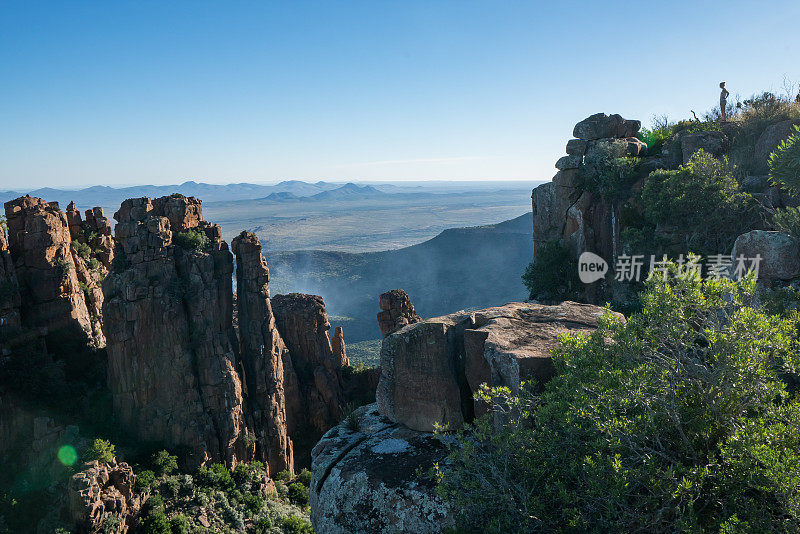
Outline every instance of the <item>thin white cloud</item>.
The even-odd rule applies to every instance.
[[[392,165],[415,164],[421,163],[426,164],[453,164],[468,161],[473,161],[483,159],[479,157],[465,156],[459,157],[425,158],[386,160],[356,163],[341,165],[339,167],[358,167],[373,166]]]

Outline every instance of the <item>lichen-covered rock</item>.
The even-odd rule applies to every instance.
[[[701,149],[715,157],[720,156],[727,147],[728,139],[726,135],[721,131],[704,131],[685,134],[680,136],[680,143],[684,164],[688,162],[692,156],[696,152]]]
[[[313,444],[322,434],[340,421],[345,404],[341,374],[342,362],[339,356],[334,354],[328,334],[330,327],[323,299],[318,295],[295,294],[277,295],[272,299],[272,308],[278,330],[289,351],[284,363],[287,421],[288,430],[294,444],[296,461],[310,462],[310,451]]]
[[[232,248],[236,256],[237,282],[237,302],[238,322],[241,341],[241,358],[245,372],[246,382],[247,415],[256,438],[256,456],[267,463],[271,474],[286,470],[293,473],[293,455],[292,442],[288,435],[285,398],[283,361],[288,357],[288,351],[277,329],[271,306],[269,288],[269,273],[258,238],[253,233],[243,232],[232,241]]]
[[[438,533],[454,526],[454,512],[435,495],[435,482],[425,475],[435,463],[446,464],[447,449],[444,443],[432,434],[414,431],[382,417],[374,404],[358,409],[342,423],[325,434],[312,451],[311,518],[315,531],[327,534],[374,534],[408,532],[418,534]]]
[[[102,463],[97,461],[85,463],[82,470],[71,477],[68,486],[69,512],[79,534],[124,534],[129,531],[142,504],[141,497],[135,490],[135,476],[131,467],[123,462]],[[115,514],[119,519],[118,526],[113,530],[107,530],[106,520]]]
[[[627,120],[616,114],[609,116],[603,113],[597,113],[581,121],[575,125],[573,132],[573,137],[583,140],[594,140],[608,138],[623,138],[634,137],[641,127],[641,122],[637,120]]]
[[[421,319],[417,313],[407,293],[401,289],[394,289],[380,295],[379,306],[381,310],[377,317],[381,333],[385,337],[390,333],[399,329],[408,324],[418,323]]]
[[[148,198],[127,199],[115,215],[117,247],[114,267],[103,283],[105,298],[103,309],[104,328],[108,342],[108,383],[113,395],[114,409],[122,424],[139,439],[157,441],[171,448],[186,447],[197,465],[208,460],[232,462],[248,456],[243,414],[242,386],[237,367],[237,340],[232,324],[232,257],[218,227],[202,220],[199,199],[180,197],[164,197],[153,201]],[[175,245],[174,237],[181,232],[187,247]]]
[[[84,273],[86,268],[83,260],[73,248],[69,222],[65,213],[60,210],[57,203],[47,203],[38,198],[27,196],[5,203],[5,207],[8,229],[8,248],[13,262],[20,293],[22,322],[28,329],[44,329],[49,335],[82,340],[96,346],[103,346],[104,340],[100,327],[99,307],[102,303],[102,296],[95,281]]]
[[[797,239],[785,233],[773,231],[754,230],[739,236],[735,241],[732,253],[732,268],[735,269],[738,256],[744,256],[749,267],[752,259],[760,256],[758,279],[779,280],[789,280],[800,276],[800,245]]]
[[[566,333],[589,332],[597,328],[605,309],[594,305],[566,302],[552,306],[529,303],[513,303],[468,313],[463,312],[427,320],[404,328],[386,337],[381,348],[381,375],[376,396],[380,412],[391,420],[419,431],[431,431],[439,424],[457,427],[485,411],[485,407],[475,406],[473,395],[484,382],[492,386],[504,386],[518,392],[521,381],[545,382],[550,379],[554,371],[551,360],[551,351],[557,344],[559,335]]]

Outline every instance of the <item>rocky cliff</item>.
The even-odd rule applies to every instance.
[[[88,344],[99,347],[105,344],[101,328],[102,293],[99,286],[104,271],[93,268],[91,250],[82,254],[76,249],[66,213],[60,210],[57,203],[47,203],[41,199],[27,196],[5,203],[5,210],[8,228],[8,248],[17,278],[20,297],[21,323],[25,328],[45,333],[55,348],[63,344]],[[109,247],[111,238],[107,235]]]
[[[431,433],[439,423],[454,429],[490,408],[475,403],[473,395],[481,385],[504,386],[518,392],[522,381],[544,382],[552,377],[551,351],[562,334],[589,332],[596,329],[605,309],[594,305],[566,302],[553,306],[519,302],[472,312],[462,312],[409,324],[384,338],[381,353],[381,372],[376,404],[359,409],[323,436],[312,452],[311,515],[317,531],[336,533],[371,532],[442,532],[452,525],[453,514],[435,493],[435,485],[425,474],[434,463],[446,469],[447,441]]]
[[[334,354],[328,334],[330,327],[323,299],[317,295],[289,294],[275,296],[272,300],[272,307],[278,329],[289,350],[284,365],[288,432],[297,447],[298,459],[303,458],[306,464],[310,459],[310,450],[322,434],[340,421],[346,403],[343,392],[342,367],[346,363],[341,354]]]
[[[218,227],[203,220],[200,200],[175,196],[156,199],[143,198],[126,200],[115,215],[117,244],[114,266],[104,282],[104,328],[108,342],[108,383],[113,395],[114,409],[123,424],[140,439],[160,442],[171,448],[187,447],[197,464],[210,460],[234,462],[251,454],[246,443],[241,379],[237,367],[237,340],[232,324],[232,257]]]
[[[8,247],[4,228],[0,228],[0,355],[7,351],[12,337],[21,324],[20,309],[21,302],[16,273]]]
[[[283,470],[293,471],[293,455],[292,444],[287,427],[287,421],[284,379],[284,361],[288,360],[288,351],[277,329],[270,301],[269,284],[269,273],[258,239],[254,234],[243,232],[231,242],[236,258],[238,327],[241,341],[241,358],[245,376],[245,396],[247,400],[247,416],[256,438],[256,456],[266,460],[272,473]]]

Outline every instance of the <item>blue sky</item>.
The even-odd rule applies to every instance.
[[[658,2],[371,1],[175,2],[0,2],[0,189],[107,184],[255,181],[304,180],[550,179],[575,122],[594,112],[618,113],[648,123],[655,113],[678,119],[711,108],[718,99],[718,82],[725,79],[732,94],[744,97],[764,89],[781,90],[784,77],[800,82],[799,2],[682,1]]]

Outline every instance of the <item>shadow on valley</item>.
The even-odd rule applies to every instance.
[[[455,310],[500,305],[510,301],[523,301],[527,294],[520,277],[532,259],[532,219],[529,213],[514,219],[493,225],[450,229],[423,243],[401,249],[374,253],[353,253],[322,251],[269,252],[265,253],[271,273],[272,294],[295,292],[318,294],[324,298],[333,326],[344,326],[349,353],[351,344],[381,338],[376,320],[379,294],[390,289],[401,288],[407,291],[421,316],[429,317],[450,313]]]

